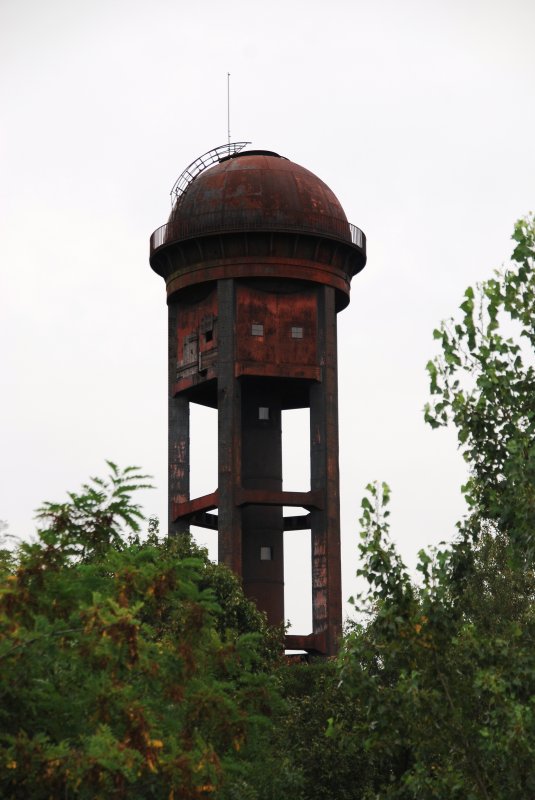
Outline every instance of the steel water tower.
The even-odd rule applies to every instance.
[[[337,312],[349,304],[350,280],[366,263],[365,235],[348,221],[339,202],[329,187],[311,172],[274,152],[244,149],[246,142],[218,147],[191,163],[172,189],[173,205],[168,222],[151,235],[150,266],[166,280],[169,318],[169,531],[179,534],[192,524],[218,530],[219,559],[242,577],[244,589],[273,624],[284,622],[284,580],[283,539],[297,530],[311,530],[312,611],[313,632],[287,637],[286,647],[328,655],[336,652],[342,624],[338,446],[337,374]],[[211,495],[189,498],[189,405],[194,402],[218,409],[218,487]],[[281,422],[283,409],[310,408],[310,485],[305,492],[283,492]],[[284,517],[284,507],[300,508],[300,513]]]

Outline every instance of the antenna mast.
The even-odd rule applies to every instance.
[[[231,140],[230,125],[230,74],[231,73],[227,72],[227,133],[228,137],[229,155],[230,153],[230,144]]]

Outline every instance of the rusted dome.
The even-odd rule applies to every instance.
[[[299,229],[351,241],[350,226],[340,203],[329,187],[312,172],[273,152],[253,150],[226,158],[197,176],[190,184],[176,202],[169,219],[170,227],[179,228],[188,236],[211,230],[247,229]]]
[[[150,242],[150,263],[153,269],[165,279],[168,297],[186,289],[222,279],[259,279],[315,282],[332,286],[336,291],[336,308],[341,309],[349,303],[350,281],[366,264],[366,240],[362,231],[349,223],[339,201],[329,187],[312,172],[273,152],[253,150],[235,153],[207,166],[204,159],[219,157],[220,147],[194,161],[182,174],[172,189],[176,199],[168,222],[153,232]]]

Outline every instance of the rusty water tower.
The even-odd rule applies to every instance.
[[[195,524],[218,531],[219,559],[242,577],[244,589],[273,624],[284,622],[284,586],[283,537],[297,530],[311,530],[312,607],[313,632],[286,638],[286,647],[328,655],[336,652],[342,624],[338,444],[337,371],[337,313],[349,303],[350,280],[366,263],[365,235],[348,221],[339,202],[329,187],[311,172],[274,152],[244,149],[246,142],[218,147],[191,163],[172,189],[173,205],[168,222],[151,235],[150,266],[166,280],[169,318],[169,531],[178,533]],[[218,410],[218,487],[211,495],[191,499],[189,489],[189,403],[199,403]],[[283,409],[310,408],[310,488],[303,492],[282,491],[281,413]],[[301,508],[301,513],[284,517],[283,507]]]

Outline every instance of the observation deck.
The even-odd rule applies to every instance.
[[[150,258],[161,247],[199,236],[217,235],[221,233],[270,232],[281,232],[323,235],[328,231],[329,236],[342,242],[349,243],[363,251],[365,247],[365,235],[361,229],[345,220],[318,214],[299,214],[295,212],[290,217],[286,215],[281,219],[269,219],[260,211],[255,213],[232,210],[227,212],[210,212],[198,215],[193,218],[171,220],[155,230],[150,238]]]

